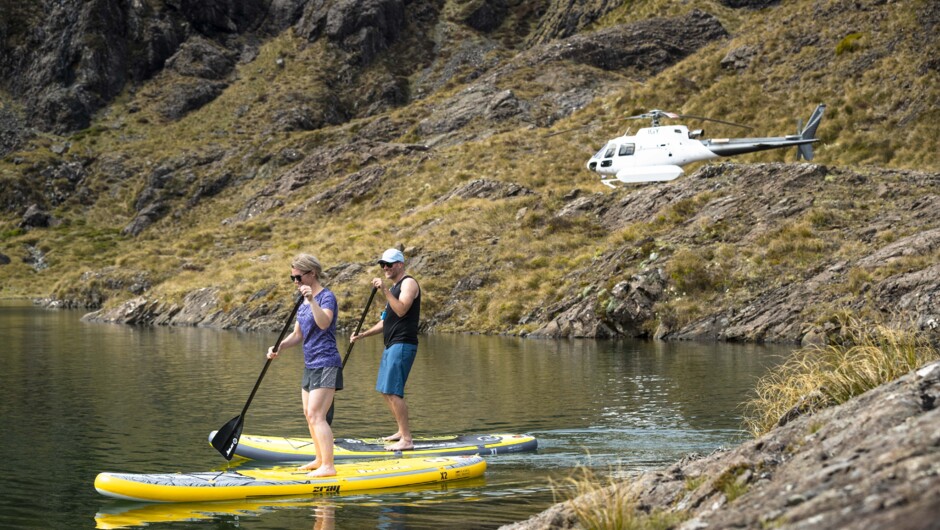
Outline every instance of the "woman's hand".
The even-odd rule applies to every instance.
[[[313,295],[313,291],[311,287],[307,285],[302,285],[297,289],[307,302],[311,301]]]
[[[269,359],[273,359],[278,357],[279,353],[278,351],[275,351],[273,347],[269,347],[266,357]]]

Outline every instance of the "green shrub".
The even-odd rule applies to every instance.
[[[860,33],[850,33],[838,43],[835,49],[835,53],[838,57],[844,53],[854,52],[860,48],[859,40],[864,36]]]

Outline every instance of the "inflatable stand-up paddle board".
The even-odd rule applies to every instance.
[[[191,502],[233,500],[265,496],[312,495],[331,495],[345,492],[454,481],[481,476],[487,465],[481,456],[411,458],[343,463],[336,465],[337,476],[317,478],[308,476],[306,471],[299,471],[294,467],[187,473],[139,474],[103,472],[95,480],[95,489],[103,495],[120,499],[147,502]]]
[[[447,435],[435,437],[414,437],[414,449],[401,451],[388,451],[383,448],[392,442],[376,439],[335,438],[334,443],[334,459],[337,461],[357,459],[434,456],[480,455],[486,456],[537,450],[537,439],[529,435],[513,434],[467,434],[465,435]],[[309,461],[315,458],[314,442],[309,438],[291,438],[243,434],[239,439],[234,455],[252,460],[278,462],[299,461]],[[210,442],[215,434],[214,430],[209,436]]]
[[[294,508],[312,511],[318,508],[336,506],[335,497],[362,495],[366,492],[371,496],[399,499],[403,497],[413,501],[415,492],[453,492],[457,489],[480,489],[486,486],[486,477],[482,476],[463,480],[458,483],[445,482],[385,488],[368,492],[355,491],[328,496],[309,495],[278,496],[220,501],[169,503],[135,502],[110,499],[102,499],[102,506],[95,515],[95,524],[98,529],[138,528],[159,523],[208,521],[233,516],[258,517],[275,510]]]

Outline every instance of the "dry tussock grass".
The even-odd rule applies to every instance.
[[[827,346],[812,345],[798,350],[784,363],[758,381],[755,398],[745,404],[745,424],[752,434],[758,436],[774,428],[783,417],[790,415],[797,409],[803,413],[843,403],[854,397],[906,374],[929,361],[940,358],[940,352],[920,333],[910,327],[905,328],[882,325],[874,326],[852,318],[844,318],[841,323],[841,343]]]

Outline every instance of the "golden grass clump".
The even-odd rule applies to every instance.
[[[759,380],[756,387],[756,397],[745,404],[745,423],[749,431],[756,437],[769,431],[780,423],[781,419],[842,403],[869,390],[896,379],[932,360],[940,358],[940,351],[921,333],[912,328],[890,327],[886,325],[871,326],[859,320],[847,319],[842,322],[840,343],[826,346],[812,345],[797,350],[790,359]]]
[[[591,469],[582,466],[574,475],[559,483],[552,484],[554,494],[558,497],[560,490],[565,490],[569,497],[568,504],[576,514],[582,527],[594,530],[663,530],[676,527],[680,523],[688,518],[687,512],[667,512],[658,508],[649,513],[637,509],[638,502],[629,494],[624,486],[626,482],[616,480],[623,474],[611,472],[606,482],[597,477]]]

